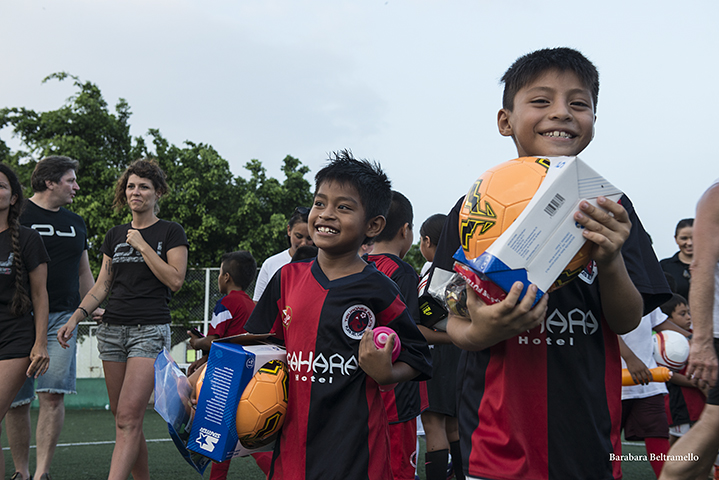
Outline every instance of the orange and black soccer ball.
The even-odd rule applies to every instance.
[[[241,395],[237,410],[236,421],[237,434],[240,442],[245,448],[252,449],[266,445],[273,440],[283,423],[287,409],[288,399],[289,375],[287,365],[279,360],[272,360],[260,368],[252,378]]]
[[[529,203],[544,179],[550,165],[550,159],[537,157],[521,157],[503,163],[489,169],[476,180],[467,194],[460,212],[459,221],[460,241],[466,257],[472,259],[479,257],[517,218]],[[550,290],[558,288],[573,280],[584,268],[588,263],[591,244],[586,243],[574,257],[560,275]]]

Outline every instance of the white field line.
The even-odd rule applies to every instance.
[[[57,444],[57,447],[66,447],[89,446],[113,444],[116,442],[114,440],[112,441],[82,442]],[[161,439],[148,439],[144,440],[148,443],[159,442],[170,442],[173,440],[169,438],[165,438]],[[11,448],[7,447],[3,447],[2,451],[7,451]],[[31,445],[30,448],[32,449],[36,448],[36,445]]]
[[[71,443],[57,444],[57,447],[66,447],[89,446],[113,444],[116,442],[114,441],[100,441],[96,442],[81,442]],[[146,439],[146,442],[150,443],[155,442],[168,442],[173,440],[169,438],[163,438],[161,439]],[[644,446],[644,443],[634,442],[622,442],[622,445],[631,446]],[[8,451],[11,449],[9,447],[5,447],[1,449],[4,451]],[[36,445],[31,445],[30,448],[32,449],[36,448]]]

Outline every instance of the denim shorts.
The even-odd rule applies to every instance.
[[[30,403],[36,398],[34,391],[61,394],[76,394],[76,345],[77,327],[68,343],[70,348],[62,348],[57,339],[57,332],[67,322],[75,311],[64,311],[62,312],[51,312],[49,316],[47,346],[50,362],[47,372],[36,379],[32,378],[27,379],[13,401],[11,407],[15,407]]]
[[[119,325],[102,323],[97,330],[98,349],[100,359],[104,361],[121,362],[125,363],[129,357],[143,357],[155,359],[164,347],[170,348],[170,324],[134,325]]]

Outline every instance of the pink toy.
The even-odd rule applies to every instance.
[[[373,329],[373,337],[376,348],[381,349],[383,348],[389,340],[391,334],[396,333],[389,327],[380,326]],[[392,362],[394,363],[399,356],[401,349],[401,343],[398,336],[395,335],[395,339],[392,351]],[[398,384],[383,385],[379,386],[380,391],[384,392],[392,390]]]
[[[389,340],[390,335],[396,333],[391,328],[383,326],[373,328],[373,337],[375,345],[378,349],[382,349],[386,344]],[[395,340],[394,345],[392,351],[392,362],[394,363],[397,359],[400,353],[401,349],[401,343],[399,337],[395,336]]]

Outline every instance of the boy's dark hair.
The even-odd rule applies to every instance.
[[[63,176],[70,170],[77,172],[79,165],[78,161],[66,156],[49,156],[42,159],[36,164],[31,177],[31,184],[33,192],[42,192],[48,189],[45,181],[51,181],[55,183],[59,183]]]
[[[351,151],[347,150],[330,153],[330,163],[320,170],[315,177],[315,195],[322,183],[331,182],[336,182],[354,187],[357,191],[365,211],[365,220],[380,216],[386,216],[392,197],[391,182],[381,168],[379,164],[362,159],[355,159]]]
[[[311,245],[303,245],[297,249],[292,257],[291,262],[295,262],[307,259],[316,257],[318,253],[318,247]]]
[[[426,236],[430,238],[431,245],[438,245],[439,239],[447,217],[446,214],[437,213],[427,218],[420,228],[420,236],[422,239]]]
[[[678,234],[679,230],[686,227],[693,227],[694,219],[692,218],[686,218],[679,221],[675,229],[675,238]]]
[[[401,193],[393,190],[390,207],[386,215],[386,224],[382,232],[373,240],[376,242],[384,242],[391,241],[405,224],[409,224],[411,230],[413,223],[413,211],[411,202]]]
[[[681,304],[688,305],[688,300],[681,295],[673,292],[672,298],[663,304],[662,304],[660,308],[663,313],[668,316],[671,316],[676,307]]]
[[[222,269],[230,275],[234,284],[243,290],[246,290],[255,278],[256,274],[257,266],[256,262],[250,252],[242,250],[223,254],[221,258]]]
[[[583,54],[576,50],[564,47],[536,50],[517,59],[503,75],[501,81],[505,85],[503,97],[503,108],[512,111],[514,107],[514,98],[519,90],[533,81],[542,74],[549,70],[555,69],[562,72],[569,71],[574,73],[591,93],[595,113],[597,107],[599,87],[599,76],[596,67]]]
[[[113,205],[119,213],[127,203],[126,192],[125,192],[128,182],[129,176],[133,174],[151,181],[157,193],[163,195],[169,191],[169,187],[167,183],[166,175],[157,162],[153,159],[138,159],[131,164],[123,173],[116,183]],[[159,201],[155,206],[155,214],[159,213]]]

